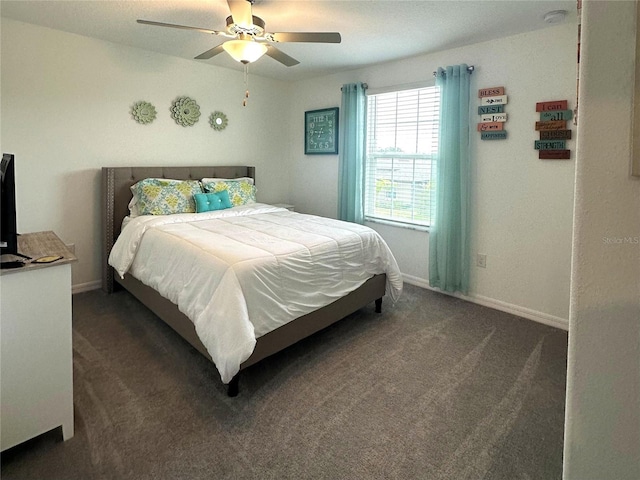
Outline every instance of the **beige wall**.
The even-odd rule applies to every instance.
[[[575,82],[575,25],[564,25],[500,40],[290,85],[256,77],[252,79],[251,107],[240,108],[242,75],[236,72],[2,19],[0,143],[3,151],[16,153],[18,163],[18,220],[21,231],[54,230],[68,243],[75,243],[80,261],[74,268],[73,282],[79,288],[95,286],[100,276],[99,168],[106,165],[251,164],[258,166],[259,199],[266,202],[289,201],[302,211],[335,217],[337,201],[337,156],[304,157],[302,139],[303,111],[340,104],[340,84],[363,80],[376,87],[426,79],[437,66],[464,62],[476,65],[473,88],[504,85],[509,96],[509,141],[484,143],[473,137],[475,170],[474,213],[474,250],[488,254],[487,270],[473,272],[473,298],[552,323],[570,318],[565,455],[565,479],[640,479],[640,246],[633,239],[640,237],[640,183],[629,175],[629,134],[635,37],[635,2],[584,2],[581,77],[580,132],[569,162],[539,162],[532,148],[535,101],[567,98],[573,107]],[[377,226],[398,256],[403,272],[417,284],[427,279],[428,234]],[[204,116],[193,128],[178,127],[168,116],[167,107],[177,95],[189,95],[199,100]],[[128,118],[130,104],[145,98],[158,108],[158,119],[152,125],[140,126]],[[223,134],[212,132],[205,120],[211,110],[223,110],[231,121]],[[574,171],[576,184],[575,210],[572,210]],[[573,267],[568,266],[573,242]]]
[[[631,116],[633,97],[636,19],[634,2],[602,2],[584,1],[583,8],[580,83],[580,105],[573,252],[566,416],[564,478],[568,480],[640,479],[640,178],[629,176]]]
[[[465,62],[476,65],[472,88],[505,85],[509,98],[509,141],[481,142],[476,134],[472,137],[475,171],[473,252],[487,253],[487,269],[472,268],[472,295],[475,301],[555,325],[567,325],[572,191],[574,161],[540,162],[533,148],[536,101],[567,97],[572,104],[575,90],[575,25],[569,24],[441,53],[290,84],[253,76],[250,107],[240,107],[243,89],[241,73],[9,20],[2,18],[2,150],[15,153],[18,163],[18,224],[20,231],[54,230],[68,243],[75,243],[79,259],[72,278],[77,290],[94,286],[99,278],[99,168],[106,165],[197,164],[253,164],[257,166],[260,201],[294,203],[299,211],[335,217],[337,201],[337,156],[303,156],[302,121],[305,110],[340,104],[340,84],[358,80],[367,81],[372,88],[430,78],[437,66]],[[375,225],[391,246],[408,281],[426,286],[428,233]],[[199,101],[204,116],[194,127],[184,128],[175,124],[168,114],[169,103],[178,95],[189,95]],[[150,125],[138,125],[129,118],[129,107],[142,98],[153,103],[158,111],[158,119]],[[222,134],[209,128],[206,117],[212,110],[223,110],[229,117],[229,126]],[[550,62],[557,66],[551,79],[539,80]],[[548,45],[545,56],[532,45]],[[47,186],[33,196],[31,185]]]
[[[568,314],[574,160],[549,162],[538,161],[533,145],[536,101],[562,98],[574,104],[576,24],[571,23],[521,35],[355,71],[290,84],[252,76],[250,105],[242,108],[242,73],[44,28],[2,18],[2,150],[15,153],[18,164],[18,224],[20,231],[54,230],[68,243],[74,243],[80,260],[74,267],[73,280],[76,290],[94,287],[100,276],[100,197],[99,168],[106,165],[197,164],[252,164],[257,166],[260,201],[293,203],[299,211],[334,217],[337,203],[337,156],[303,156],[302,118],[305,110],[340,105],[340,85],[352,81],[366,81],[373,88],[430,79],[436,67],[463,62],[476,65],[471,88],[505,85],[509,99],[508,141],[481,142],[478,135],[472,135],[474,170],[473,252],[487,253],[487,269],[473,267],[471,298],[481,303],[566,328]],[[428,277],[428,233],[375,225],[391,246],[408,281],[424,286]],[[204,116],[194,127],[179,127],[168,115],[169,104],[178,94],[197,98]],[[139,125],[130,119],[129,108],[137,100],[151,101],[158,110],[158,119],[150,125]],[[208,113],[218,109],[229,115],[229,127],[223,132],[214,132],[207,123]],[[549,63],[555,65],[553,75],[547,75]]]
[[[72,267],[75,290],[94,287],[100,278],[100,168],[104,166],[139,165],[202,165],[249,164],[257,167],[258,200],[268,202],[286,201],[288,197],[287,162],[283,158],[284,145],[288,142],[288,115],[281,107],[285,99],[283,82],[256,77],[251,78],[251,96],[249,106],[241,106],[244,93],[243,76],[240,72],[158,54],[2,18],[1,71],[1,149],[16,155],[18,229],[22,232],[53,230],[66,242],[75,244],[79,262]],[[200,121],[190,128],[177,125],[168,113],[171,102],[182,94],[196,99],[201,107]],[[154,104],[158,113],[154,123],[141,125],[130,119],[130,107],[141,99]],[[209,127],[208,117],[215,109],[225,112],[230,120],[227,129],[218,133]]]
[[[417,82],[432,78],[432,72],[441,66],[465,63],[477,67],[472,76],[472,119],[477,119],[476,89],[504,85],[509,101],[505,110],[510,118],[505,127],[510,138],[503,141],[481,141],[475,131],[471,139],[473,170],[473,207],[472,254],[479,252],[487,254],[487,269],[477,268],[473,262],[470,296],[474,301],[564,328],[568,326],[573,193],[575,161],[575,139],[567,142],[573,154],[570,161],[540,161],[533,146],[538,136],[534,129],[538,115],[535,111],[536,101],[567,99],[572,109],[576,104],[576,72],[577,26],[575,16],[565,24],[507,38],[295,83],[291,103],[292,202],[299,211],[335,217],[337,212],[338,156],[304,156],[301,132],[304,111],[340,105],[340,86],[345,83],[361,81],[374,88]],[[428,233],[376,224],[369,224],[381,233],[395,254],[406,281],[422,286],[428,285]]]

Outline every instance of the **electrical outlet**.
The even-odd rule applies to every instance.
[[[478,253],[476,263],[478,267],[482,268],[486,268],[487,255],[486,254]]]

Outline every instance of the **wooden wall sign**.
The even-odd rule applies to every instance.
[[[477,126],[477,130],[481,132],[484,131],[499,131],[503,130],[503,128],[504,122],[486,122],[482,123],[478,123]]]
[[[507,138],[507,133],[504,129],[504,124],[507,120],[507,115],[504,107],[508,102],[504,86],[498,86],[494,87],[482,88],[478,90],[478,96],[480,100],[480,106],[478,106],[478,113],[481,122],[477,124],[477,131],[481,132],[481,140],[498,140]]]
[[[564,140],[547,141],[543,140],[536,140],[534,143],[534,148],[537,150],[562,150],[566,148],[566,141]]]
[[[484,140],[493,140],[506,139],[507,137],[507,132],[505,131],[482,131],[481,134],[481,139]]]
[[[559,101],[540,102],[536,104],[536,112],[553,111],[561,110],[565,110],[568,108],[568,104],[567,100],[557,100]]]
[[[540,112],[540,121],[535,121],[535,130],[539,132],[540,140],[534,141],[534,147],[538,152],[538,158],[551,160],[570,159],[570,150],[566,148],[566,141],[572,139],[572,131],[567,128],[567,121],[573,119],[573,112],[568,108],[568,100],[555,100],[557,101],[540,102],[536,103],[536,112]]]
[[[546,121],[544,122],[540,121],[535,123],[535,131],[550,130],[562,130],[566,129],[566,121]]]
[[[481,105],[485,106],[486,105],[504,105],[508,103],[508,100],[507,95],[499,95],[501,96],[497,96],[483,97],[481,99]]]
[[[572,130],[541,130],[540,133],[540,139],[543,140],[569,139],[573,138],[572,137]]]
[[[480,120],[482,122],[506,122],[507,120],[507,116],[506,112],[501,114],[487,115],[481,115]]]
[[[504,105],[492,105],[490,106],[479,106],[478,109],[478,114],[481,115],[490,114],[503,113],[504,111]]]
[[[539,150],[539,159],[570,159],[570,150],[563,149],[565,150]]]
[[[503,95],[505,94],[505,90],[504,86],[500,86],[498,87],[494,87],[479,89],[478,92],[478,97],[480,98],[490,96],[494,96]]]
[[[556,111],[546,111],[540,112],[540,121],[546,121],[567,120],[571,120],[573,117],[573,112],[570,110],[560,110]]]

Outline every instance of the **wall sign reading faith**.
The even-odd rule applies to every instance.
[[[505,94],[505,90],[504,86],[499,86],[501,87],[494,87],[479,89],[478,92],[478,97],[480,98],[490,96],[494,96],[503,95]]]
[[[305,155],[316,154],[338,154],[338,107],[309,111],[305,111],[305,138],[304,151]]]
[[[504,122],[485,122],[483,123],[478,123],[477,126],[477,130],[481,132],[486,131],[499,131],[504,129],[503,124],[504,126]]]
[[[566,121],[560,120],[558,121],[547,121],[543,122],[541,121],[535,123],[535,131],[552,130],[566,130]]]
[[[570,150],[539,150],[539,159],[570,159]]]
[[[481,115],[489,114],[504,113],[504,105],[493,105],[489,106],[479,106],[478,109],[478,114]]]
[[[568,108],[568,104],[567,100],[556,100],[558,101],[540,102],[536,103],[536,112],[553,111],[561,110],[565,110]]]
[[[507,95],[503,95],[499,96],[481,97],[481,105],[484,106],[489,105],[487,106],[496,105],[504,105],[508,103],[508,100]]]
[[[534,143],[534,148],[537,150],[563,150],[566,148],[566,144],[565,140],[548,141],[542,140],[536,140]]]
[[[540,112],[540,120],[543,121],[568,120],[571,120],[573,117],[573,112],[570,110],[560,110],[556,111],[546,111]]]
[[[543,131],[540,131],[540,140],[550,140],[567,139],[567,140],[572,138],[572,130],[547,130]]]
[[[481,140],[493,140],[506,139],[507,137],[507,132],[503,130],[504,131],[482,131],[481,134]]]

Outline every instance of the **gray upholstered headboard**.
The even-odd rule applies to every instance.
[[[102,186],[103,214],[102,218],[103,234],[102,265],[102,286],[104,291],[109,292],[113,291],[113,270],[108,264],[108,257],[114,243],[120,232],[123,219],[129,214],[128,205],[132,196],[130,187],[140,180],[147,178],[166,178],[177,179],[226,178],[251,177],[255,179],[255,167],[245,166],[196,166],[194,167],[103,167],[102,172]]]

